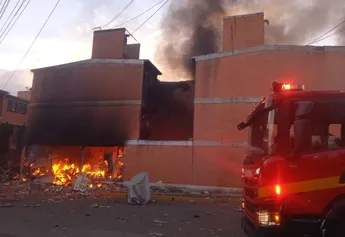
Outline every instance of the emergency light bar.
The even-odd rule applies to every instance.
[[[303,91],[305,87],[303,86],[305,85],[298,84],[300,85],[294,84],[287,84],[275,82],[273,82],[272,85],[274,93],[279,93],[289,91]]]

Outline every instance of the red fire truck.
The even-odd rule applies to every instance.
[[[248,127],[249,131],[248,153],[243,164],[242,175],[244,183],[244,190],[242,228],[248,236],[321,236],[325,237],[334,236],[345,236],[345,91],[304,91],[304,86],[278,83],[274,82],[273,87],[274,93],[262,99],[248,117],[246,121],[239,124],[237,129],[242,130]]]

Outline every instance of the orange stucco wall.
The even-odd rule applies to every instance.
[[[318,90],[343,90],[345,86],[345,68],[342,64],[345,60],[345,51],[326,51],[319,47],[317,51],[295,51],[291,50],[279,51],[266,51],[236,55],[196,62],[195,90],[195,99],[215,98],[248,97],[260,97],[271,93],[271,82],[278,81],[292,83],[304,83],[307,89]],[[246,142],[248,133],[244,131],[237,131],[236,125],[245,119],[254,107],[254,103],[223,103],[219,104],[207,103],[195,103],[194,116],[194,140],[230,142]],[[193,153],[194,159],[194,167],[195,183],[205,185],[226,186],[239,184],[241,164],[245,156],[245,148],[211,147],[196,147]],[[202,173],[207,173],[210,179],[206,178]]]
[[[94,31],[93,43],[92,52],[92,58],[97,59],[120,59],[124,58],[125,47],[126,43],[126,30],[123,28],[119,29],[115,29],[99,31]]]
[[[153,182],[163,181],[164,183],[183,184],[229,187],[241,187],[241,178],[240,167],[241,159],[238,154],[242,149],[227,147],[209,147],[187,146],[153,146],[147,145],[143,146],[137,145],[132,145],[125,147],[125,153],[122,159],[125,165],[124,173],[124,177],[127,181],[137,174],[143,172],[148,172],[150,181]]]
[[[195,98],[218,98],[241,97],[254,97],[263,96],[271,93],[271,82],[276,81],[295,83],[304,83],[307,89],[320,90],[340,90],[345,88],[345,67],[342,65],[345,60],[345,52],[329,52],[274,51],[270,52],[259,52],[226,57],[210,60],[197,62],[196,67],[196,77]],[[236,125],[243,120],[253,107],[253,104],[195,104],[194,139],[220,139],[233,140],[233,138],[243,138],[242,133],[236,132]]]
[[[142,90],[142,83],[144,71],[144,65],[136,65],[116,63],[89,63],[91,64],[62,68],[52,68],[36,71],[34,75],[32,95],[32,103],[62,102],[79,101],[104,101],[127,100],[141,100]]]
[[[274,51],[250,53],[197,62],[196,67],[196,80],[195,97],[200,98],[248,96],[261,96],[270,93],[271,86],[271,82],[276,80],[280,81],[298,83],[304,83],[307,89],[311,89],[315,90],[322,89],[337,90],[345,88],[345,80],[343,80],[345,73],[344,60],[345,62],[345,52],[318,51],[308,52],[289,50],[291,51]]]
[[[11,112],[7,111],[7,108],[8,100],[5,96],[2,100],[1,112],[1,116],[0,116],[3,120],[3,121],[7,122],[11,124],[18,125],[23,125],[26,123],[27,119],[27,114],[23,114]]]
[[[256,13],[258,14],[253,14],[238,16],[225,17],[223,21],[223,51],[231,51],[251,47],[257,46],[264,45],[264,13]]]

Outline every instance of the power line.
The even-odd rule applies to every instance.
[[[157,13],[169,2],[169,0],[165,0],[167,1],[159,8],[146,20],[138,27],[132,32],[133,34],[137,31],[146,23]]]
[[[0,31],[0,35],[1,33],[0,38],[1,38],[4,33],[5,33],[9,26],[12,22],[14,18],[20,9],[23,5],[25,1],[26,0],[22,0],[22,2],[20,6],[17,10],[15,14],[10,21],[9,24],[6,23],[8,23],[8,22],[15,10],[19,4],[21,0],[18,0],[16,4],[9,15],[4,24],[1,28]],[[4,32],[2,32],[4,28],[5,28]],[[4,27],[6,26],[6,28]],[[7,27],[6,25],[7,24]]]
[[[1,15],[5,7],[7,0],[1,0],[0,5],[0,15]]]
[[[13,77],[15,74],[17,70],[24,60],[25,58],[28,54],[36,41],[45,27],[47,23],[51,17],[61,0],[57,0],[57,1],[55,5],[45,21],[40,30],[36,36],[26,52],[22,58],[20,62],[15,69],[4,85],[3,85],[2,89],[4,89]]]
[[[344,20],[337,25],[332,28],[328,31],[317,38],[310,43],[311,44],[313,44],[320,41],[320,39],[324,37],[339,27],[343,24],[345,23],[345,20]]]
[[[0,13],[1,13],[4,6],[4,1],[7,1],[5,0],[0,0]]]
[[[1,33],[3,29],[8,22],[8,21],[11,17],[13,13],[17,7],[19,3],[21,0],[18,0],[16,4],[9,15],[5,22],[3,26],[1,27],[0,32]],[[22,0],[22,4],[24,1],[25,0]]]
[[[1,40],[1,37],[3,34],[0,35],[0,44],[1,44],[10,32],[18,20],[26,9],[29,4],[31,1],[32,0],[28,0],[26,4],[22,10],[19,14],[17,18],[16,18],[14,22],[6,33],[5,32],[7,28],[5,30],[3,33],[5,33],[5,34]],[[10,23],[12,22],[14,18],[18,13],[19,12],[16,12],[14,17],[12,19]]]
[[[140,44],[138,40],[133,36],[133,34],[126,29],[126,30],[129,34],[136,42]]]
[[[163,2],[166,0],[162,0],[160,1],[151,7],[135,17],[120,24],[113,27],[113,28],[117,28],[134,20],[138,19],[138,18],[151,10],[162,3]]]
[[[326,39],[334,36],[344,31],[345,31],[345,26],[339,29],[335,32],[333,32],[333,33],[318,40],[312,43],[317,43]]]
[[[5,2],[2,8],[2,11],[0,11],[0,21],[4,15],[4,14],[6,11],[8,7],[10,0],[9,0],[5,1]]]
[[[107,24],[103,25],[102,29],[103,28],[104,28],[108,26],[108,25],[112,23],[120,17],[125,11],[126,10],[130,7],[130,5],[136,0],[131,0],[121,11],[110,20]]]

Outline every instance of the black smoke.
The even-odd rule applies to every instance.
[[[157,51],[157,56],[158,60],[163,66],[167,66],[166,70],[171,70],[174,75],[184,78],[192,78],[192,61],[189,59],[194,56],[212,53],[218,51],[220,39],[219,25],[221,22],[221,16],[226,15],[226,8],[225,8],[222,0],[185,0],[183,1],[173,1],[170,5],[167,14],[163,17],[161,25],[162,35],[162,41]]]
[[[192,78],[192,61],[189,59],[194,56],[212,53],[219,51],[221,47],[222,17],[228,15],[234,15],[264,12],[270,24],[265,26],[265,44],[305,45],[319,42],[317,40],[326,38],[335,40],[338,45],[345,45],[345,24],[335,30],[324,36],[323,34],[345,19],[345,0],[339,0],[253,0],[180,0],[171,2],[168,10],[161,23],[162,39],[157,49],[157,60],[163,70],[165,75],[173,76],[176,78]]]

